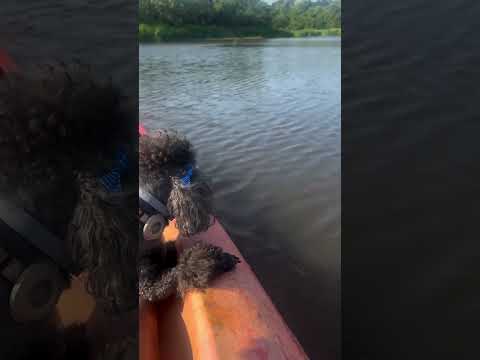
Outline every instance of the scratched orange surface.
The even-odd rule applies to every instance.
[[[185,359],[204,360],[215,360],[234,359],[257,360],[270,359],[274,360],[307,359],[306,354],[274,306],[253,272],[227,234],[219,222],[215,221],[214,225],[206,232],[188,239],[179,238],[175,229],[166,229],[165,237],[182,242],[182,247],[189,246],[197,241],[205,241],[221,247],[227,251],[240,257],[242,261],[233,272],[224,275],[213,283],[210,289],[205,292],[190,292],[183,303],[178,299],[172,298],[157,304],[142,303],[140,313],[140,360],[181,360]]]

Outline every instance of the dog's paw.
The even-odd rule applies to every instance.
[[[188,290],[193,289],[204,290],[209,286],[210,282],[223,273],[233,270],[238,262],[240,262],[239,258],[233,255],[226,253],[219,247],[207,244],[198,243],[183,252],[179,259],[177,268],[178,284],[178,290],[181,296],[184,296]]]
[[[158,301],[166,298],[176,292],[177,285],[176,270],[175,266],[176,262],[176,250],[174,244],[166,244],[161,246],[143,250],[138,261],[138,281],[139,295],[147,301]]]
[[[139,278],[139,285],[138,285],[140,297],[148,301],[153,302],[162,300],[174,294],[177,287],[177,283],[176,268],[170,269],[158,274],[158,277],[154,279],[150,278]]]
[[[220,274],[221,273],[228,272],[233,270],[237,264],[241,262],[239,258],[236,256],[228,253],[222,252],[222,253],[217,259],[217,268]]]

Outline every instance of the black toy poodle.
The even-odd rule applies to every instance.
[[[180,235],[190,236],[208,229],[212,221],[212,191],[195,166],[195,156],[191,143],[184,137],[173,131],[160,130],[153,134],[141,136],[139,142],[139,185],[141,190],[165,205],[171,217],[175,219]],[[158,246],[142,249],[139,261],[139,294],[148,301],[161,300],[175,293],[183,297],[190,289],[206,289],[211,281],[218,276],[234,269],[239,260],[236,256],[224,252],[221,248],[205,243],[197,243],[179,254],[175,245],[170,242],[157,242]]]

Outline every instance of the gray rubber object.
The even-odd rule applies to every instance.
[[[10,294],[10,311],[14,320],[21,323],[39,320],[46,318],[55,308],[61,293],[65,287],[65,280],[57,266],[49,262],[44,262],[31,265],[24,270],[14,285]]]
[[[160,239],[161,236],[166,225],[166,220],[162,215],[158,214],[157,214],[150,217],[145,224],[143,230],[144,239],[149,240]]]

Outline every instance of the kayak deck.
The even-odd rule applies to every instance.
[[[208,231],[187,239],[181,239],[182,243],[193,243],[200,240],[222,247],[226,251],[239,257],[241,262],[234,271],[223,275],[218,279],[205,292],[191,291],[183,301],[173,297],[156,304],[140,301],[140,360],[167,359],[197,359],[201,360],[246,359],[307,359],[306,354],[280,315],[253,272],[217,219]],[[176,237],[172,232],[165,237]]]

